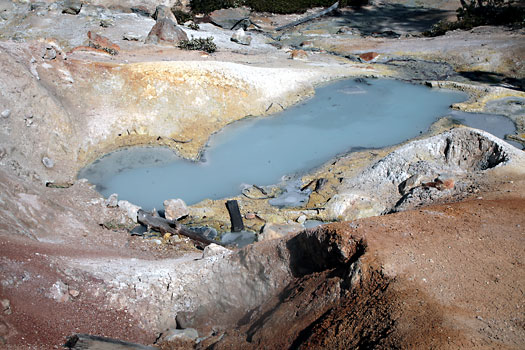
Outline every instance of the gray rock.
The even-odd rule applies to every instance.
[[[11,110],[9,109],[5,109],[4,112],[3,110],[1,114],[0,114],[2,118],[8,118],[11,114]]]
[[[304,215],[299,216],[297,220],[296,219],[297,223],[301,224],[301,225],[305,223],[307,219],[306,215],[302,214]]]
[[[129,218],[134,222],[137,222],[137,216],[138,210],[142,208],[129,202],[124,200],[120,200],[119,202],[118,200],[118,207],[124,210]]]
[[[281,238],[290,234],[298,232],[304,229],[302,225],[297,223],[287,224],[279,224],[267,223],[263,228],[261,232],[258,237],[258,241],[264,241]]]
[[[232,251],[226,248],[216,244],[212,243],[204,248],[202,258],[206,258],[219,255],[224,256],[224,255],[228,255],[232,253]]]
[[[399,192],[403,195],[405,194],[415,187],[419,186],[421,184],[423,177],[421,174],[416,174],[411,176],[400,184],[399,187]]]
[[[242,45],[250,45],[252,38],[251,36],[247,35],[246,35],[245,31],[241,28],[240,28],[236,31],[235,31],[231,38],[231,41],[238,43]]]
[[[143,38],[138,34],[129,32],[123,35],[123,40],[132,41],[139,41]]]
[[[155,24],[149,33],[144,43],[151,43],[155,44],[164,42],[176,45],[183,40],[188,40],[187,34],[177,24],[177,22],[171,11],[168,13],[164,9],[158,10],[166,6],[157,6],[157,19]]]
[[[231,30],[237,23],[249,17],[251,10],[245,7],[240,7],[236,8],[222,9],[214,11],[210,14],[210,18],[212,23],[220,27]]]
[[[169,220],[177,220],[188,215],[189,215],[189,210],[185,203],[182,199],[170,199],[164,201],[165,217]]]
[[[100,26],[106,28],[111,27],[115,25],[115,20],[111,18],[104,18],[106,19],[101,19],[100,24]]]
[[[176,340],[188,340],[195,341],[199,336],[197,330],[196,330],[192,328],[188,328],[184,329],[169,329],[163,336],[161,341],[168,342]]]
[[[178,23],[170,7],[163,5],[158,5],[153,15],[152,14],[153,19],[158,20],[156,21],[163,19],[168,19],[172,21],[177,25]]]
[[[51,159],[47,157],[43,157],[42,160],[42,162],[46,168],[53,168],[54,166],[54,161]]]
[[[113,208],[118,206],[118,194],[114,193],[113,192],[105,201],[105,205],[110,208]]]
[[[56,58],[57,54],[56,50],[51,46],[46,46],[43,53],[42,52],[42,57],[43,59],[52,60]]]
[[[67,14],[76,15],[81,11],[82,6],[82,2],[74,0],[67,0],[64,4],[64,6],[62,12],[63,13]]]
[[[10,301],[7,299],[2,299],[0,302],[2,309],[3,313],[8,315],[12,313],[11,307],[10,305]]]

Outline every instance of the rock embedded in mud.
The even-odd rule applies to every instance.
[[[371,63],[377,61],[378,57],[379,59],[380,54],[376,52],[368,52],[359,55],[359,59],[363,62],[366,62]]]
[[[118,200],[118,207],[124,210],[129,218],[134,222],[135,222],[136,224],[137,220],[138,211],[142,208],[129,202],[124,200],[120,200],[119,202]]]
[[[203,259],[208,258],[214,256],[221,255],[223,256],[228,255],[232,253],[232,251],[224,247],[217,244],[212,243],[204,248],[202,256]]]
[[[60,303],[67,302],[69,299],[68,286],[61,281],[59,279],[58,281],[54,283],[51,287],[47,296],[51,298]]]
[[[2,309],[3,313],[7,315],[9,315],[13,312],[12,311],[9,299],[2,299],[0,302]]]
[[[139,41],[141,40],[141,36],[138,34],[130,32],[123,34],[123,40],[132,41]]]
[[[113,208],[118,206],[118,194],[114,193],[113,192],[105,201],[105,203],[106,207]]]
[[[305,228],[300,224],[295,223],[289,224],[279,224],[267,223],[263,228],[261,233],[258,236],[258,241],[264,241],[276,239],[284,237],[290,234],[298,232]]]
[[[43,157],[42,160],[42,162],[46,168],[53,168],[54,166],[54,161],[51,159],[47,157]]]
[[[290,50],[290,54],[289,58],[295,60],[302,60],[307,59],[308,55],[305,50],[292,50],[291,52]]]
[[[197,331],[193,328],[187,328],[185,329],[170,329],[162,336],[161,343],[170,342],[177,342],[177,343],[181,341],[185,342],[189,341],[193,342],[196,341],[199,336]]]
[[[7,118],[11,115],[11,111],[10,109],[6,109],[2,111],[0,115],[1,115],[2,118]]]
[[[57,54],[56,50],[51,46],[46,46],[42,55],[42,58],[48,60],[52,60],[56,58]]]
[[[230,40],[239,44],[248,46],[251,43],[252,37],[246,34],[244,30],[241,28],[240,28],[236,31],[235,31]]]
[[[181,199],[170,199],[164,201],[165,217],[169,220],[177,220],[184,217],[189,215],[189,210],[185,202]]]

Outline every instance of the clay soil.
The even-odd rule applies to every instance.
[[[298,277],[289,287],[262,306],[249,312],[236,329],[227,331],[213,348],[218,349],[254,348],[269,349],[347,349],[390,348],[413,349],[425,348],[454,349],[522,349],[525,345],[525,320],[523,294],[525,287],[525,270],[523,265],[525,232],[525,200],[522,181],[517,182],[503,181],[492,185],[487,192],[461,202],[430,206],[417,210],[325,226],[324,231],[331,232],[344,242],[362,239],[367,248],[356,262],[360,272],[349,278],[352,267],[344,264]],[[209,346],[211,342],[202,343],[202,348]]]
[[[465,201],[431,206],[412,211],[325,226],[323,230],[336,236],[343,246],[359,237],[366,245],[366,250],[358,258],[360,273],[356,275],[357,281],[348,287],[349,268],[347,263],[300,275],[280,294],[246,315],[227,331],[200,344],[202,348],[213,345],[215,349],[230,348],[302,349],[385,348],[470,348],[481,349],[498,348],[519,349],[525,347],[525,305],[523,295],[525,288],[524,250],[525,230],[525,178],[511,181],[503,179]],[[67,246],[57,249],[54,244],[37,243],[29,239],[1,236],[0,242],[4,279],[22,280],[27,277],[32,283],[20,283],[16,293],[0,292],[1,298],[10,299],[11,314],[3,313],[0,317],[3,346],[9,349],[47,349],[59,347],[68,335],[78,332],[95,334],[148,344],[153,344],[157,330],[143,331],[125,310],[114,310],[106,306],[104,299],[84,295],[84,289],[93,289],[99,282],[80,275],[81,285],[69,284],[81,294],[77,297],[69,296],[67,301],[58,303],[51,301],[40,286],[49,284],[63,277],[60,268],[52,263],[60,257],[72,255],[98,256],[109,254],[145,256],[157,248],[144,248],[141,253],[132,245],[125,245],[116,252],[100,247],[87,248]]]

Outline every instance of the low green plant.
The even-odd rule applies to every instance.
[[[189,40],[184,40],[180,41],[179,46],[180,48],[188,50],[199,50],[211,53],[215,52],[217,48],[216,44],[213,42],[214,38],[213,37],[201,38],[195,38],[193,37]]]
[[[185,22],[194,20],[194,16],[191,13],[176,9],[173,9],[172,7],[172,12],[174,15],[177,21],[177,23],[182,24],[186,23]]]
[[[457,22],[440,21],[428,31],[423,34],[427,36],[436,36],[445,34],[448,31],[458,29],[468,30],[478,26],[487,25],[522,27],[525,25],[525,7],[521,6],[516,6],[514,0],[461,0],[461,7],[457,9]]]

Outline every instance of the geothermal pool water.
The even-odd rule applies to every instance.
[[[82,170],[78,178],[87,178],[106,197],[113,193],[118,193],[120,199],[125,199],[146,209],[161,208],[165,199],[180,198],[190,205],[207,198],[216,199],[238,195],[245,184],[262,186],[278,183],[283,175],[293,175],[318,166],[339,154],[347,152],[354,148],[377,148],[399,143],[425,132],[431,124],[441,117],[451,113],[449,105],[466,99],[466,95],[462,93],[425,87],[392,80],[344,80],[317,89],[314,97],[274,116],[265,118],[250,118],[233,123],[211,137],[201,161],[193,162],[179,158],[169,149],[158,147],[133,147],[108,154]],[[456,115],[460,120],[464,115]]]

